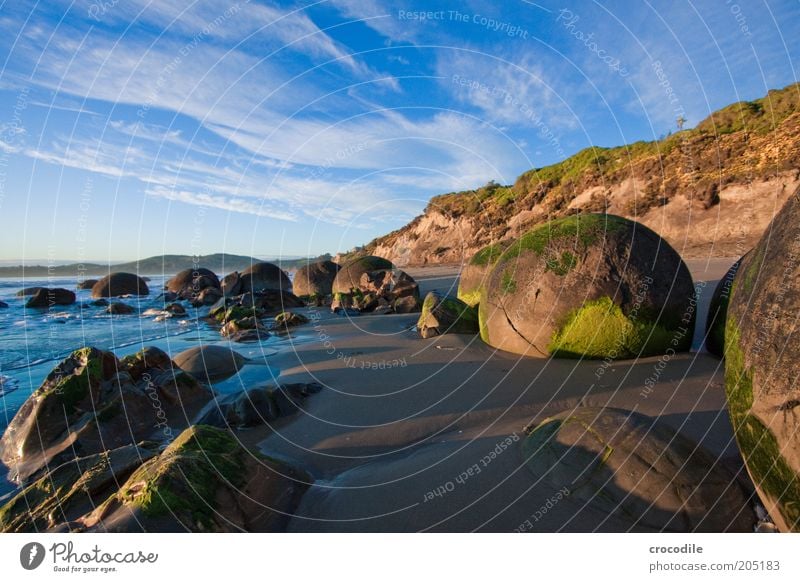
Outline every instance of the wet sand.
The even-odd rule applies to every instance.
[[[548,360],[525,358],[492,349],[475,336],[447,335],[424,341],[412,330],[418,315],[340,317],[325,309],[306,309],[313,322],[298,330],[291,349],[269,358],[269,363],[281,370],[281,382],[322,382],[325,390],[306,401],[303,410],[268,427],[240,433],[243,440],[269,454],[289,457],[301,463],[316,478],[288,525],[291,531],[515,531],[528,521],[531,531],[621,531],[640,529],[590,508],[562,500],[535,521],[531,519],[558,492],[536,479],[522,464],[518,443],[524,428],[553,414],[580,406],[611,406],[652,415],[700,443],[746,483],[725,407],[722,362],[704,351],[680,354],[662,363],[659,357],[605,364],[601,361]],[[690,260],[689,265],[701,291],[697,346],[701,343],[708,300],[716,285],[734,259]],[[432,289],[456,292],[458,267],[409,268],[425,293]],[[646,388],[648,379],[657,381],[651,391]]]

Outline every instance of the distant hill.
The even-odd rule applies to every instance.
[[[800,84],[794,84],[754,101],[734,103],[714,113],[692,129],[682,130],[656,141],[642,141],[618,147],[590,147],[557,164],[524,172],[511,186],[491,182],[479,189],[440,195],[431,199],[424,212],[404,227],[370,242],[358,254],[376,254],[402,265],[414,265],[463,262],[484,246],[517,236],[543,222],[572,213],[606,212],[636,219],[659,233],[685,256],[739,256],[753,246],[780,207],[800,184]]]
[[[49,267],[45,265],[41,266],[16,266],[0,267],[0,277],[23,277],[38,278],[51,276],[98,277],[113,272],[132,272],[143,276],[150,275],[172,275],[184,269],[198,267],[208,268],[219,275],[224,275],[230,272],[243,270],[254,264],[262,261],[252,257],[221,253],[196,257],[189,255],[162,255],[121,264],[105,265],[90,263],[76,263]],[[269,261],[279,264],[284,270],[291,270],[309,261],[329,259],[331,255],[327,254],[316,258],[306,258],[283,261]]]

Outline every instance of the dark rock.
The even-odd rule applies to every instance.
[[[758,494],[773,521],[781,531],[800,531],[800,387],[799,378],[800,330],[797,319],[800,309],[800,189],[791,196],[754,249],[743,259],[734,281],[727,314],[725,334],[725,380],[729,412],[739,448]]]
[[[249,360],[237,352],[223,346],[211,345],[204,345],[185,350],[174,357],[174,363],[184,371],[200,381],[210,383],[222,380],[236,374],[242,366],[246,364]]]
[[[92,296],[95,298],[103,298],[116,297],[126,295],[149,295],[149,289],[146,282],[135,274],[119,272],[113,273],[99,280],[92,288]]]
[[[21,290],[16,293],[16,296],[19,297],[35,295],[37,293],[41,290],[47,288],[39,287],[30,287]]]
[[[98,281],[97,279],[84,279],[86,280],[79,281],[76,287],[79,290],[91,290]]]
[[[194,307],[209,306],[213,305],[219,301],[223,296],[222,290],[212,287],[207,287],[201,291],[191,303]]]
[[[176,293],[180,298],[192,301],[206,288],[220,289],[220,282],[216,275],[209,269],[199,267],[186,269],[181,271],[167,281],[165,289],[170,292]]]
[[[332,294],[333,283],[340,268],[338,264],[328,260],[306,264],[302,266],[296,271],[293,282],[293,290],[294,294],[302,298],[322,298]]]
[[[45,288],[41,288],[26,302],[26,308],[47,308],[58,305],[63,306],[71,305],[75,303],[76,297],[75,293],[69,290],[61,288],[55,288],[49,289]]]
[[[52,370],[40,387],[28,398],[11,421],[0,442],[0,459],[10,470],[10,478],[23,483],[47,466],[55,466],[53,460],[63,454],[70,458],[85,456],[147,440],[171,439],[172,431],[187,426],[186,418],[195,414],[211,397],[210,391],[185,373],[154,371],[135,380],[127,370],[132,366],[121,364],[112,353],[90,348],[83,348],[76,351]]]
[[[69,460],[49,471],[43,476],[26,487],[0,509],[0,532],[36,533],[55,530],[65,524],[67,529],[83,516],[93,510],[110,496],[115,494],[120,483],[124,482],[142,463],[155,456],[154,447],[143,445],[128,445],[108,451]]]
[[[237,272],[232,272],[224,277],[221,283],[221,289],[226,297],[230,297],[240,295],[241,286],[241,275]]]
[[[332,293],[351,294],[360,289],[362,275],[370,271],[389,270],[393,269],[392,263],[385,259],[374,256],[365,256],[353,260],[346,263],[338,272],[333,283]]]
[[[107,313],[114,315],[124,315],[136,313],[136,309],[133,307],[124,303],[118,302],[112,302],[107,308]]]
[[[292,288],[291,281],[284,271],[276,265],[266,262],[261,262],[255,264],[241,272],[240,277],[240,293],[255,293],[260,291],[269,290],[283,291],[290,292]]]
[[[582,214],[555,220],[533,229],[509,246],[497,261],[482,292],[479,310],[481,337],[491,346],[515,353],[537,357],[607,358],[613,359],[649,356],[690,349],[696,313],[695,289],[688,268],[670,245],[650,229],[627,219],[607,214]]]
[[[392,308],[395,313],[400,314],[418,313],[421,309],[420,300],[414,296],[406,296],[395,300],[392,304]]]
[[[10,307],[8,305],[8,304],[2,301],[0,301],[0,308],[3,309]]]
[[[308,323],[308,318],[300,314],[292,312],[284,311],[275,316],[274,321],[274,328],[288,330],[288,328],[303,324]]]
[[[106,307],[110,304],[109,303],[106,299],[99,299],[92,302],[91,305],[95,307]]]
[[[175,532],[192,531],[215,532],[243,531],[252,532],[274,532],[283,530],[300,497],[311,482],[310,476],[288,464],[266,457],[255,451],[249,451],[228,431],[198,424],[187,429],[159,456],[148,461],[132,474],[116,495],[81,520],[88,531],[137,532],[146,531]]]
[[[428,338],[448,333],[465,334],[477,334],[479,330],[479,325],[477,309],[456,298],[445,296],[432,291],[426,297],[423,303],[421,316],[416,324],[421,337]]]
[[[174,316],[181,316],[186,315],[186,309],[181,305],[177,303],[171,303],[165,306],[164,311]]]

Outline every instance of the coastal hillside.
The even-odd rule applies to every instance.
[[[614,148],[590,147],[557,164],[524,172],[512,186],[492,182],[475,190],[442,194],[431,199],[423,214],[404,227],[367,244],[361,252],[385,257],[401,265],[416,265],[463,262],[486,245],[514,237],[542,222],[573,213],[608,212],[641,221],[668,240],[684,257],[739,256],[752,247],[781,206],[800,183],[800,84],[794,84],[754,101],[735,103],[714,113],[693,128],[679,131],[658,141],[638,142]]]
[[[93,263],[76,263],[52,266],[42,265],[0,267],[0,277],[95,276],[103,276],[112,271],[132,272],[142,275],[165,275],[174,274],[187,268],[202,267],[209,269],[220,275],[235,271],[241,271],[262,260],[253,257],[223,253],[217,253],[208,255],[197,256],[177,254],[155,256],[130,262],[108,265]],[[294,269],[310,260],[327,260],[331,256],[326,254],[314,259],[303,258],[280,261],[270,261],[278,264],[286,270]]]

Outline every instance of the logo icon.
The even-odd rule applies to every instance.
[[[30,542],[23,546],[20,552],[20,562],[23,568],[27,570],[33,570],[39,567],[42,563],[45,557],[45,549],[43,545],[37,542]]]

